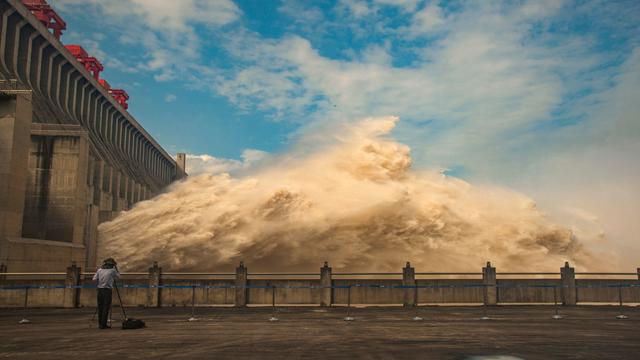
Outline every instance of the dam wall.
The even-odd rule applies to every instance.
[[[0,0],[0,264],[15,272],[28,271],[63,271],[72,261],[84,267],[94,267],[96,263],[98,225],[133,207],[136,203],[150,198],[174,181],[185,177],[184,167],[171,157],[127,110],[128,105],[114,97],[113,90],[107,87],[76,58],[60,40],[60,34],[53,33],[19,0]]]

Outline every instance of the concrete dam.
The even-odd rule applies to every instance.
[[[87,269],[96,266],[97,228],[100,223],[110,220],[120,211],[129,209],[137,202],[148,199],[172,182],[185,176],[183,155],[177,163],[127,110],[128,95],[124,89],[112,89],[106,80],[99,78],[103,65],[79,46],[61,43],[61,36],[66,24],[44,0],[0,0],[0,267],[5,271],[61,271],[73,262]]]

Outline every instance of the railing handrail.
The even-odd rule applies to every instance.
[[[496,275],[556,275],[560,276],[562,274],[559,272],[497,272]]]
[[[64,276],[68,273],[64,272],[3,272],[5,273],[0,273],[0,276],[19,276],[38,275],[43,275],[60,276]]]
[[[161,275],[176,276],[235,276],[235,273],[216,273],[196,272],[162,272]]]
[[[121,276],[125,276],[140,275],[148,275],[148,272],[124,272],[120,273]],[[95,272],[82,272],[81,275],[84,276],[90,276],[95,274]]]
[[[482,272],[415,272],[415,275],[434,275],[438,276],[457,275],[482,275]]]
[[[332,273],[332,275],[343,276],[369,276],[373,275],[390,276],[403,275],[403,273],[399,272],[398,273],[378,272],[344,272],[340,273]]]
[[[576,272],[575,275],[609,275],[611,276],[616,275],[633,276],[640,275],[636,272],[632,273],[612,272]]]
[[[320,276],[320,273],[249,273],[246,275],[251,276]]]

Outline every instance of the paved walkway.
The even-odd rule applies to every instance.
[[[131,309],[129,316],[145,319],[148,325],[147,329],[123,331],[118,328],[99,330],[89,322],[94,309],[37,309],[28,311],[5,309],[0,311],[0,356],[18,359],[96,358],[121,359],[227,358],[240,359],[250,358],[395,359],[472,359],[476,356],[505,356],[501,359],[638,359],[640,352],[640,307],[625,307],[626,320],[618,320],[619,309],[615,307],[589,306],[561,308],[562,320],[552,320],[553,308],[548,306],[502,306],[488,309],[489,320],[480,320],[483,310],[479,307],[429,307],[416,310],[425,321],[411,321],[416,311],[399,308],[362,308],[352,310],[353,322],[344,321],[345,308],[278,308],[278,322],[269,322],[271,308],[196,308],[196,322],[186,322],[190,315],[189,308]],[[23,315],[32,321],[29,325],[17,325]],[[116,307],[114,314],[115,324],[121,319]]]

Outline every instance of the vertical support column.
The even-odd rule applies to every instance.
[[[80,289],[76,287],[80,284],[81,268],[77,266],[73,261],[71,266],[67,268],[65,282],[64,296],[64,300],[63,307],[68,308],[74,308],[78,306],[79,298],[79,291]]]
[[[147,172],[150,172],[150,159],[151,161],[150,152],[150,146],[151,146],[148,141],[145,141],[145,145],[144,149],[145,149],[144,155],[145,161],[144,161]]]
[[[123,173],[121,176],[121,180],[120,193],[122,195],[120,198],[122,201],[122,206],[120,210],[124,210],[129,209],[128,205],[128,201],[129,181],[127,175]]]
[[[563,305],[569,306],[576,305],[576,292],[575,269],[570,266],[568,262],[565,262],[565,266],[560,269],[562,290],[561,289],[562,299]]]
[[[637,275],[639,281],[640,279],[640,267],[638,268],[637,269]]]
[[[133,199],[134,189],[135,183],[133,179],[128,179],[127,194],[127,203],[129,208],[131,208],[134,203]]]
[[[32,108],[31,93],[16,95],[15,97],[7,96],[0,98],[0,184],[0,243],[0,261],[9,266],[14,266],[9,251],[8,237],[21,237],[22,233],[24,207],[29,173],[27,166],[30,154],[31,138]]]
[[[148,273],[148,285],[149,287],[147,291],[147,307],[161,307],[161,290],[159,287],[161,284],[161,272],[162,268],[158,266],[158,263],[154,261],[152,267],[149,268]]]
[[[235,307],[245,307],[247,304],[247,295],[248,289],[246,288],[247,282],[247,269],[242,261],[241,261],[239,265],[236,269],[235,286]]]
[[[114,169],[113,179],[112,196],[112,212],[116,212],[120,210],[119,198],[120,192],[120,188],[121,182],[120,177],[122,176],[121,172],[116,169]]]
[[[92,201],[94,205],[100,206],[101,202],[101,197],[103,174],[103,161],[97,157],[94,162],[93,177],[93,188]]]
[[[128,126],[127,133],[127,142],[126,146],[128,157],[131,160],[133,160],[133,145],[132,147],[133,141],[133,131],[131,126]]]
[[[184,153],[177,153],[176,160],[176,162],[177,166],[181,173],[186,173],[186,154]]]
[[[403,268],[403,272],[402,285],[405,286],[416,286],[415,273],[415,268],[411,267],[410,262],[406,262],[406,266]],[[415,301],[417,288],[403,288],[404,292],[403,305],[405,307],[409,307],[416,306]]]
[[[77,138],[78,143],[77,148],[77,161],[75,191],[75,208],[73,234],[73,243],[79,245],[85,245],[88,249],[87,253],[82,254],[78,251],[74,255],[73,259],[77,261],[83,261],[85,265],[89,264],[88,259],[91,253],[95,253],[97,247],[95,243],[96,239],[89,236],[88,231],[91,220],[88,215],[87,204],[91,202],[91,195],[88,188],[85,184],[89,174],[89,145],[88,140],[84,134]]]
[[[483,276],[483,281],[484,289],[483,287],[484,297],[484,305],[497,305],[498,299],[497,281],[496,274],[496,268],[491,266],[491,262],[487,262],[486,267],[484,267],[482,272]]]
[[[7,267],[4,263],[0,263],[0,280],[6,280],[6,276],[7,275],[3,274],[7,272]]]
[[[320,283],[321,289],[320,302],[320,306],[325,307],[332,305],[332,294],[333,290],[331,286],[332,286],[332,268],[328,266],[328,262],[324,262],[324,266],[320,268]]]

